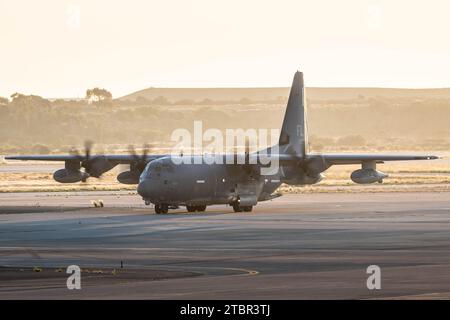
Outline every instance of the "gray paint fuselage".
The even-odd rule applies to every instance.
[[[239,183],[246,183],[250,178],[249,173],[244,170],[241,165],[233,164],[214,164],[201,163],[197,164],[193,163],[187,163],[175,164],[170,157],[164,157],[150,162],[141,175],[138,187],[138,193],[142,196],[144,200],[157,204],[163,203],[170,205],[226,204],[238,200],[237,187]],[[260,194],[257,196],[259,201],[262,201],[276,190],[281,185],[279,171],[274,175],[268,176],[260,175],[253,180],[263,181],[264,185]]]

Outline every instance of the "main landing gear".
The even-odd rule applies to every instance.
[[[168,213],[169,207],[167,204],[156,204],[154,210],[155,208],[155,213],[158,214],[164,214]]]
[[[254,207],[250,205],[248,206],[243,206],[241,205],[237,202],[236,202],[232,204],[232,205],[234,212],[243,212],[241,211],[247,212],[251,212],[253,208]]]
[[[206,209],[206,205],[188,206],[190,205],[186,206],[187,211],[190,212],[204,212]]]

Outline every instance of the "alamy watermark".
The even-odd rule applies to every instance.
[[[202,121],[194,121],[194,127],[193,134],[187,129],[183,128],[179,128],[173,131],[171,136],[171,140],[177,143],[171,150],[171,156],[173,163],[178,164],[261,164],[261,175],[271,175],[277,173],[279,166],[279,151],[278,142],[280,134],[280,129],[225,129],[225,136],[221,130],[214,128],[203,130],[203,125]],[[267,148],[270,144],[271,148]]]
[[[371,265],[367,267],[366,272],[366,273],[371,275],[367,278],[366,285],[369,290],[380,290],[381,288],[381,269],[379,266],[375,265]]]
[[[66,273],[71,275],[67,278],[66,284],[68,289],[71,290],[75,290],[73,289],[80,290],[81,288],[81,270],[79,266],[75,265],[71,265],[67,267]]]

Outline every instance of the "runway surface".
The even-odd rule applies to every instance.
[[[0,193],[0,299],[32,298],[37,299],[57,298],[62,299],[86,298],[207,299],[315,299],[418,298],[422,299],[450,298],[450,193],[309,194],[287,195],[269,202],[258,204],[253,213],[234,213],[230,207],[220,206],[209,207],[206,213],[188,213],[180,208],[166,215],[154,215],[152,209],[144,206],[141,199],[132,192],[78,192],[74,193]],[[80,266],[84,271],[81,278],[82,290],[67,290],[65,268],[73,264]],[[377,264],[381,269],[381,290],[368,290],[366,267]],[[102,199],[105,208],[93,208],[91,201]]]

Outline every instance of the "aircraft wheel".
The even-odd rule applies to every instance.
[[[161,213],[166,214],[167,214],[169,209],[167,204],[162,204],[161,203],[160,208]]]
[[[205,205],[198,205],[200,206],[196,206],[196,211],[200,212],[204,212],[205,211],[207,206]]]
[[[154,208],[156,214],[161,214],[162,213],[161,210],[161,206],[157,204],[156,204]]]
[[[233,203],[233,206],[232,204],[234,212],[242,212],[242,209],[238,203]]]
[[[245,212],[251,212],[253,207],[254,206],[241,206],[241,209]]]
[[[187,211],[190,212],[195,212],[196,208],[196,206],[186,206]]]

